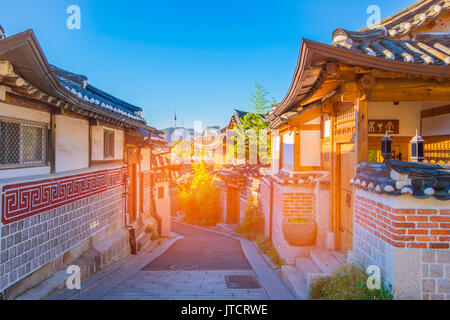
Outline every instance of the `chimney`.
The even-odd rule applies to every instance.
[[[5,37],[5,33],[3,28],[0,24],[0,40],[4,39]]]

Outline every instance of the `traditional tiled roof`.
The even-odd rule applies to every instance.
[[[393,37],[406,35],[421,27],[433,22],[437,18],[449,12],[450,8],[450,0],[420,0],[391,16],[380,21],[379,25],[384,27],[388,35]],[[361,31],[367,31],[374,27],[371,26],[361,29]]]
[[[248,112],[235,109],[232,117],[230,123],[232,123],[235,125],[242,125],[242,121],[245,116],[252,112]],[[265,116],[261,114],[257,114],[264,120],[265,120]]]
[[[250,177],[252,178],[256,178],[261,176],[261,168],[266,167],[261,165],[256,164],[252,165],[251,164],[233,165],[225,165],[219,170],[215,172],[221,179],[245,179]]]
[[[279,171],[277,174],[273,175],[273,180],[279,184],[285,185],[289,184],[298,185],[312,185],[319,181],[324,179],[329,178],[329,173],[325,172],[292,172],[290,173],[282,171]]]
[[[270,128],[278,128],[300,114],[320,105],[320,102],[338,93],[342,82],[334,66],[342,67],[353,66],[373,71],[377,70],[401,74],[445,79],[450,76],[450,33],[447,26],[439,21],[441,15],[450,13],[449,0],[420,0],[413,5],[386,19],[382,20],[380,24],[356,31],[348,31],[340,28],[334,31],[332,45],[325,44],[309,40],[303,39],[299,59],[290,88],[282,102],[274,106],[267,116]],[[444,30],[444,32],[424,32],[425,28],[420,29],[409,28],[420,32],[407,32],[401,36],[403,28],[408,29],[407,23],[411,18],[414,25],[419,26],[418,20],[427,20],[420,25],[431,23],[442,24],[433,30]]]
[[[441,200],[450,200],[450,166],[425,163],[416,163],[392,160],[387,160],[383,163],[365,162],[360,163],[356,169],[356,177],[350,181],[356,187],[368,191],[395,196],[399,196],[409,194],[416,198],[427,198],[432,197]]]
[[[333,45],[369,55],[385,59],[411,63],[423,64],[446,65],[450,65],[450,33],[426,33],[418,35],[413,40],[397,40],[388,35],[388,30],[384,28],[362,31],[347,31],[343,29],[337,29],[333,34]]]
[[[140,115],[142,111],[142,108],[132,105],[88,84],[88,78],[85,76],[75,74],[54,66],[51,67],[53,71],[65,89],[72,93],[76,97],[80,100],[102,109],[108,111],[117,115],[125,117],[135,121],[145,123],[145,120]]]

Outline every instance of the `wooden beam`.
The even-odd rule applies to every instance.
[[[446,105],[444,106],[438,107],[421,111],[421,117],[422,119],[432,117],[441,115],[448,114],[450,113],[450,105]]]
[[[369,101],[379,102],[386,101],[450,101],[450,81],[426,81],[419,79],[405,80],[407,79],[377,79],[376,83],[370,91]],[[358,99],[360,88],[357,81],[348,81],[341,84],[341,102],[354,102]]]
[[[4,60],[1,60],[0,63],[0,76],[6,76],[12,73],[13,72],[13,68],[12,64],[8,61]]]
[[[25,82],[25,80],[20,77],[5,77],[3,80],[3,84],[10,86],[17,87],[24,87],[29,85]]]

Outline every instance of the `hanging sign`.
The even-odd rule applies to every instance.
[[[369,120],[368,123],[368,133],[371,134],[386,134],[386,132],[389,134],[399,134],[399,120]]]

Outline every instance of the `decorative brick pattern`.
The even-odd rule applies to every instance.
[[[388,206],[361,196],[357,195],[355,202],[355,214],[354,221],[377,237],[397,248],[450,249],[450,215],[449,210],[404,209],[392,208]]]
[[[284,192],[283,187],[276,183],[274,183],[274,206],[281,212],[286,216],[299,216],[304,217],[311,218],[315,220],[317,215],[317,198],[313,191],[311,193],[297,192]]]
[[[127,175],[126,168],[117,168],[119,169],[97,171],[88,173],[23,183],[3,186],[2,189],[2,222],[4,225],[56,208],[105,191],[120,187],[124,184]]]
[[[124,202],[123,198],[124,184],[119,184],[112,189],[108,188],[102,192],[86,195],[82,198],[37,214],[30,215],[20,220],[2,226],[0,237],[0,253],[1,257],[0,266],[0,290],[4,290],[66,252],[104,229],[113,225],[121,226],[123,222]]]

